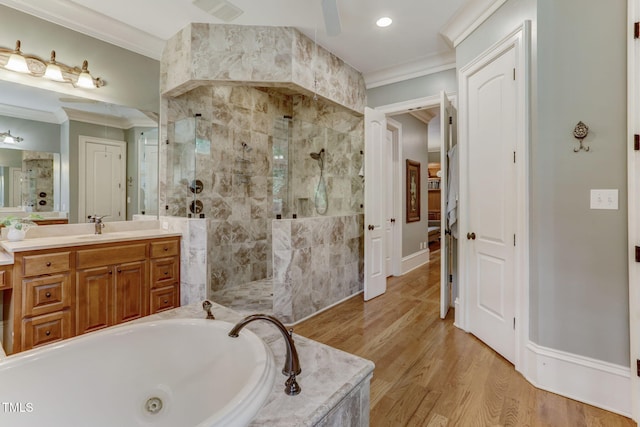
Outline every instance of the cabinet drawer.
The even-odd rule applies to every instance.
[[[153,288],[164,287],[178,281],[178,275],[179,267],[177,258],[173,257],[169,258],[154,259],[151,263],[151,287]]]
[[[69,309],[24,320],[22,327],[22,351],[43,345],[71,337],[71,315]]]
[[[54,253],[38,255],[28,255],[23,257],[23,276],[31,276],[56,273],[67,271],[70,269],[70,252],[61,252],[59,253]]]
[[[94,267],[119,264],[129,262],[138,261],[146,259],[147,243],[138,243],[126,245],[114,246],[103,248],[77,250],[77,268],[90,268]]]
[[[0,268],[0,290],[3,290],[12,288],[11,274],[10,269],[13,267],[9,266],[4,267]]]
[[[157,313],[166,310],[178,307],[178,298],[179,298],[177,285],[173,285],[167,287],[155,289],[151,291],[151,299],[150,303],[151,311],[150,309],[151,314]]]
[[[175,240],[157,241],[151,242],[151,258],[174,256],[179,254],[179,240]]]
[[[22,283],[23,300],[22,317],[35,316],[62,310],[70,306],[70,278],[68,274],[58,274],[54,275],[30,279],[24,279]]]

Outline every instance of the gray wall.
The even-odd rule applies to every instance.
[[[5,6],[0,6],[0,14],[2,21],[0,28],[0,38],[2,47],[14,48],[16,38],[21,40],[23,53],[36,55],[47,60],[52,49],[56,51],[57,60],[71,66],[80,66],[85,58],[89,63],[89,69],[94,77],[101,77],[107,82],[106,86],[96,90],[73,89],[73,94],[155,112],[159,112],[159,61],[126,50],[96,39],[23,13]],[[60,88],[70,89],[72,86],[60,84]]]
[[[427,180],[428,175],[427,166],[428,162],[427,141],[427,125],[412,116],[408,114],[394,115],[392,118],[402,124],[402,157],[401,162],[402,172],[402,176],[406,178],[406,160],[408,159],[419,162],[421,166],[420,171],[421,184],[420,191],[421,202],[420,213],[420,221],[406,223],[406,184],[403,180],[402,205],[402,257],[405,257],[421,250],[420,243],[428,240],[428,208],[427,203],[428,199]]]
[[[530,157],[530,311],[530,339],[540,345],[626,366],[629,362],[626,185],[626,1],[590,2],[588,7],[578,0],[510,0],[457,48],[457,63],[460,68],[527,19],[532,21],[533,37],[532,54],[532,127]],[[620,205],[617,211],[589,210],[589,190],[593,188],[620,189]],[[591,146],[591,152],[574,153],[575,141],[571,131],[580,119],[590,126],[591,132],[585,143]]]
[[[367,90],[367,105],[372,108],[384,105],[425,97],[437,95],[444,89],[447,93],[457,92],[457,78],[455,69],[451,69],[440,72],[383,86],[378,87]]]
[[[24,138],[24,140],[15,146],[19,149],[56,153],[60,153],[60,125],[49,123],[5,116],[0,115],[0,132],[5,132],[10,129],[12,135]]]

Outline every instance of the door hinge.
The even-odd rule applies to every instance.
[[[513,163],[516,163],[516,153],[514,150],[513,155]]]
[[[637,359],[637,376],[640,377],[640,359]]]
[[[516,327],[516,319],[514,316],[513,321],[513,328],[515,331]]]
[[[513,68],[513,79],[515,82],[516,78],[516,68]]]
[[[635,262],[640,262],[640,248],[639,246],[635,246]]]
[[[119,153],[118,159],[121,160],[122,159],[122,155],[120,154]]]
[[[449,276],[449,282],[452,283],[453,281],[453,277],[451,273]]]
[[[635,134],[634,137],[634,149],[635,151],[639,151],[640,149],[640,136],[639,134]]]
[[[165,142],[166,145],[169,145],[169,139],[166,139]]]
[[[452,116],[449,116],[449,124],[453,124],[452,120]]]
[[[640,22],[635,22],[634,25],[634,38],[636,39],[640,38]]]
[[[513,237],[513,246],[516,246],[516,234],[514,234]]]

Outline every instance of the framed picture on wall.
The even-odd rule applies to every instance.
[[[407,158],[406,163],[406,223],[420,221],[420,208],[421,204],[420,197],[420,163]]]

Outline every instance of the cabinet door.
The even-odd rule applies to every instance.
[[[122,264],[115,267],[115,322],[116,324],[139,318],[149,313],[148,312],[145,295],[146,273],[146,261],[131,262],[133,263]]]
[[[77,271],[76,305],[77,305],[76,328],[78,335],[103,328],[113,324],[113,294],[114,266],[85,269]]]

